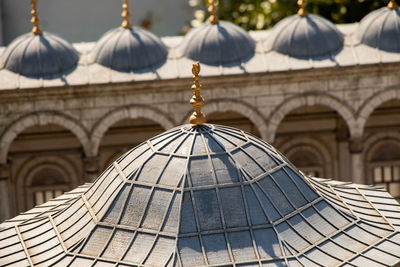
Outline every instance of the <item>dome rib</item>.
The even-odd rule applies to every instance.
[[[298,20],[298,21],[294,23],[292,33],[291,31],[289,42],[289,46],[290,50],[288,51],[294,51],[293,46],[296,42],[295,38],[296,30],[301,22],[301,20]],[[309,50],[308,46],[307,49]]]
[[[127,28],[119,27],[109,31],[102,36],[95,46],[91,54],[92,60],[104,66],[115,70],[124,72],[137,71],[158,66],[166,60],[168,52],[161,40],[146,30],[137,27]]]
[[[118,63],[113,62],[116,61],[116,57],[115,56],[118,50],[118,46],[120,41],[121,40],[123,35],[125,31],[121,31],[113,38],[113,42],[111,46],[112,50],[112,54],[107,55],[107,57],[109,57],[110,62],[110,66],[116,66]],[[125,49],[128,51],[129,51],[129,49]],[[130,39],[127,40],[130,41]],[[106,43],[105,45],[107,45]]]
[[[79,59],[78,52],[68,43],[64,40],[56,36],[49,33],[44,33],[39,35],[35,35],[31,33],[27,33],[14,40],[6,49],[1,56],[1,67],[25,76],[38,77],[44,77],[56,75],[60,75],[76,67]]]

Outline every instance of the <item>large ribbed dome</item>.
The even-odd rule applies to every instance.
[[[42,76],[47,76],[61,74],[70,70],[75,67],[79,59],[77,51],[67,42],[61,38],[50,33],[44,32],[44,33],[36,35],[32,33],[28,33],[21,36],[12,42],[1,56],[0,63],[1,67],[22,75],[35,77]]]
[[[137,27],[127,28],[119,27],[109,31],[99,40],[91,54],[93,60],[100,64],[118,71],[124,71],[126,72],[144,69],[156,66],[164,62],[167,57],[167,50],[161,40],[153,34],[143,29]]]
[[[309,58],[319,56],[329,56],[343,47],[343,36],[333,24],[327,20],[317,15],[310,15],[305,16],[293,15],[282,20],[275,26],[271,34],[266,41],[266,46],[267,50],[273,50],[293,57],[304,58]]]
[[[254,40],[241,28],[227,21],[218,21],[220,22],[215,24],[207,22],[198,27],[193,29],[186,35],[179,48],[180,52],[185,56],[191,59],[210,65],[222,65],[230,63],[239,63],[248,59],[254,54],[255,46]]]
[[[379,9],[372,12],[364,17],[361,21],[358,28],[354,34],[356,39],[360,42],[369,46],[383,50],[394,52],[400,52],[400,8],[392,9],[387,8],[389,7],[384,7]]]
[[[175,128],[151,139],[128,152],[111,165],[89,188],[84,188],[72,199],[67,195],[59,198],[58,206],[65,202],[65,208],[46,212],[45,205],[38,215],[29,220],[29,212],[25,215],[26,221],[0,225],[0,265],[14,264],[21,265],[32,264],[67,266],[288,266],[336,266],[345,262],[352,266],[372,266],[373,260],[391,265],[400,260],[399,249],[399,227],[382,217],[370,201],[364,200],[363,190],[342,186],[335,192],[332,186],[326,185],[315,180],[312,187],[302,174],[272,147],[261,140],[235,128],[206,124],[198,126],[186,125]],[[382,210],[392,211],[390,216],[394,219],[396,207],[385,194],[385,202],[378,202]],[[376,201],[382,201],[379,197],[383,190],[377,193],[370,188],[365,193]],[[338,194],[343,194],[350,204],[344,204]]]

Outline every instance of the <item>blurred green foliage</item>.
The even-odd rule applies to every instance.
[[[233,22],[238,25],[247,30],[257,30],[270,28],[282,19],[286,17],[297,13],[298,9],[297,0],[219,0],[218,11],[220,19]],[[387,4],[388,1],[380,0],[308,0],[307,10],[311,13],[318,14],[335,23],[350,23],[360,21],[365,15],[374,10]],[[195,18],[191,23],[194,28],[208,18],[207,10],[208,0],[189,0],[189,4],[196,8],[195,14]]]

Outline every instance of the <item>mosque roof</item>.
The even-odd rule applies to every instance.
[[[260,139],[235,128],[204,123],[207,117],[200,111],[205,99],[200,95],[201,85],[199,81],[200,63],[195,63],[192,69],[194,94],[190,102],[194,108],[189,125],[182,125],[148,140],[117,159],[94,183],[77,189],[0,225],[0,265],[116,266],[279,266],[308,266],[312,265],[333,266],[344,264],[355,266],[378,263],[392,265],[400,261],[400,205],[384,191],[366,187],[357,188],[342,183],[334,184],[317,178],[307,178],[273,147]]]
[[[382,189],[305,177],[276,150],[261,140],[240,130],[218,125],[205,124],[180,126],[153,138],[128,152],[111,165],[94,183],[60,197],[0,225],[0,265],[14,264],[37,265],[85,265],[99,266],[119,264],[123,266],[199,266],[243,264],[254,266],[261,264],[270,264],[275,266],[319,264],[329,266],[345,263],[358,266],[377,263],[392,265],[400,261],[400,206]]]
[[[359,25],[358,29],[354,33],[356,40],[368,46],[391,52],[400,52],[400,10],[397,5],[394,1],[390,1],[388,7],[383,7],[370,13],[363,18]]]
[[[40,74],[36,77],[11,71],[4,64],[14,46],[0,47],[0,54],[3,54],[0,60],[0,90],[85,86],[86,85],[112,84],[141,81],[149,81],[188,78],[187,68],[192,64],[194,58],[203,62],[203,77],[214,76],[255,74],[361,66],[400,63],[400,51],[395,50],[398,34],[385,34],[379,35],[382,40],[389,36],[391,49],[383,45],[375,48],[354,38],[361,27],[359,23],[340,25],[335,25],[320,17],[304,13],[292,16],[280,22],[274,29],[247,33],[238,27],[223,21],[219,21],[211,4],[213,22],[208,22],[201,26],[192,30],[187,36],[166,37],[159,39],[147,31],[126,24],[109,32],[98,43],[76,43],[73,49],[67,42],[63,43],[61,55],[73,55],[66,58],[61,56],[56,60],[45,60],[53,69],[62,68],[63,73],[59,72],[43,79],[39,77],[43,73],[38,67],[37,60],[54,57],[38,56],[36,51],[23,67]],[[393,29],[391,20],[385,14],[383,24],[382,30]],[[393,3],[391,9],[387,8],[382,9],[384,13],[398,14],[397,6]],[[14,65],[18,68],[20,60],[16,59]],[[43,33],[41,38],[45,38],[49,33]],[[44,50],[53,55],[54,50]],[[196,38],[203,38],[203,45]],[[24,57],[24,53],[18,52],[17,55]],[[374,28],[375,24],[366,30]],[[288,38],[291,33],[293,38]],[[299,3],[305,4],[304,0]],[[194,56],[189,56],[191,52]],[[35,63],[35,68],[31,67]]]

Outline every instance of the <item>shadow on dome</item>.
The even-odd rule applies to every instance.
[[[14,40],[6,49],[1,56],[0,61],[0,66],[15,73],[28,77],[35,78],[51,79],[58,78],[73,71],[76,68],[79,58],[78,52],[67,42],[63,39],[55,35],[49,33],[45,33],[37,35],[32,33],[27,33]]]
[[[364,17],[361,21],[357,29],[354,33],[353,36],[357,42],[361,43],[374,48],[389,52],[400,52],[400,31],[399,27],[400,23],[400,9],[396,6],[391,8],[387,7],[383,7],[377,10],[373,11]]]
[[[339,53],[343,48],[343,44],[344,38],[335,25],[320,16],[309,14],[311,15],[304,16],[294,15],[284,19],[275,26],[270,36],[265,42],[264,46],[267,51],[275,51],[295,58],[309,60],[307,59],[320,60],[330,59],[335,55]]]
[[[255,44],[253,39],[241,28],[227,21],[220,21],[215,24],[208,22],[198,27],[191,30],[184,38],[178,49],[181,55],[208,65],[216,66],[221,65],[225,67],[233,66],[238,66],[252,58],[255,52]]]
[[[106,32],[97,43],[91,53],[91,57],[92,61],[115,70],[122,72],[147,72],[162,65],[166,62],[168,52],[161,40],[153,34],[145,30],[138,27],[127,28],[119,27]]]

